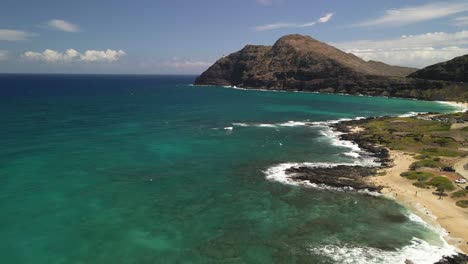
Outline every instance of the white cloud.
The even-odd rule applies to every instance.
[[[30,37],[35,35],[33,34],[28,32],[16,30],[2,29],[0,29],[0,40],[11,41],[19,41],[28,39]]]
[[[167,67],[179,69],[190,69],[205,68],[211,66],[212,62],[203,61],[199,60],[186,59],[184,58],[174,57],[169,60],[164,61],[160,64],[164,67]]]
[[[85,53],[80,56],[81,60],[89,62],[96,62],[103,61],[112,62],[118,60],[118,59],[126,54],[123,50],[117,50],[119,51],[107,49],[106,51],[87,50]]]
[[[79,31],[79,27],[76,25],[71,23],[64,20],[57,19],[53,19],[48,22],[48,25],[52,28],[63,31],[68,32],[77,32]]]
[[[51,49],[47,49],[42,52],[38,52],[28,51],[23,53],[21,57],[28,60],[33,60],[49,62],[56,63],[64,63],[76,61],[91,62],[112,62],[116,61],[126,54],[123,50],[117,50],[119,51],[108,49],[104,51],[88,50],[83,53],[79,53],[79,52],[73,49],[69,49],[62,53]]]
[[[425,21],[441,18],[466,11],[468,11],[468,2],[437,2],[418,6],[407,7],[403,8],[386,10],[384,15],[375,19],[368,20],[361,23],[355,24],[358,26],[396,26],[403,25]]]
[[[465,17],[458,17],[454,19],[455,23],[453,24],[456,26],[468,26],[468,16],[463,16]]]
[[[468,31],[453,32],[455,33],[438,32],[415,35],[405,35],[398,38],[378,40],[364,40],[336,43],[332,44],[339,48],[352,53],[366,60],[376,60],[385,62],[391,64],[418,67],[424,67],[439,62],[448,60],[458,56],[468,54]]]
[[[327,22],[332,18],[333,14],[334,13],[327,13],[326,15],[320,18],[319,17],[318,23],[325,23]]]
[[[259,31],[264,31],[277,29],[286,28],[299,28],[315,26],[316,24],[325,23],[329,21],[330,21],[333,16],[333,13],[328,13],[321,17],[315,21],[301,24],[295,23],[286,23],[280,22],[269,24],[262,25],[254,27],[254,30]]]
[[[7,60],[9,56],[9,52],[5,50],[0,50],[0,61],[2,61]]]

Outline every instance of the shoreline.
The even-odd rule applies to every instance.
[[[380,170],[385,175],[370,177],[367,179],[373,184],[383,186],[382,193],[388,198],[398,202],[420,217],[426,222],[437,229],[442,228],[445,234],[442,237],[445,241],[459,250],[466,254],[468,253],[468,211],[460,207],[456,206],[454,200],[448,196],[440,200],[432,193],[434,189],[424,189],[418,188],[412,185],[412,181],[400,176],[402,172],[408,171],[410,165],[415,159],[408,153],[400,151],[390,150],[389,152],[390,156],[393,160],[393,166]]]
[[[332,95],[353,96],[364,97],[379,98],[396,99],[400,99],[420,101],[429,102],[433,102],[457,107],[460,108],[449,113],[453,113],[462,112],[468,111],[468,102],[447,101],[439,100],[431,100],[419,98],[409,97],[388,96],[378,95],[357,94],[345,93],[322,92],[318,91],[308,91],[296,90],[292,89],[292,90],[283,89],[279,88],[269,89],[250,87],[242,87],[227,85],[202,84],[196,84],[192,83],[187,86],[200,87],[218,87],[227,89],[231,89],[249,91],[274,92],[280,92],[303,93],[317,94]]]

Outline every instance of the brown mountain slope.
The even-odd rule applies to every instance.
[[[288,35],[281,38],[272,46],[260,46],[248,45],[241,50],[219,60],[196,80],[196,84],[213,84],[247,86],[257,87],[258,85],[273,86],[277,84],[282,85],[287,79],[306,81],[315,80],[319,82],[329,78],[346,77],[354,79],[368,75],[383,76],[393,76],[404,77],[416,69],[392,66],[373,61],[367,62],[354,55],[342,51],[308,36],[294,35]]]
[[[444,100],[452,96],[456,98],[461,97],[452,93],[457,92],[468,99],[468,90],[466,93],[457,86],[448,93],[440,90],[450,85],[447,83],[403,78],[416,69],[388,65],[380,62],[371,61],[367,62],[352,54],[346,53],[336,48],[307,36],[297,35],[288,35],[281,38],[272,46],[263,46],[247,45],[243,49],[220,59],[194,81],[196,85],[219,85],[236,86],[246,88],[254,88],[284,90],[315,91],[333,93],[366,94],[364,95],[405,97]]]

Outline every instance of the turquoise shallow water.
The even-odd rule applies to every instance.
[[[194,76],[125,76],[1,75],[0,104],[2,128],[0,132],[0,193],[0,255],[3,263],[343,263],[343,258],[350,260],[367,256],[367,260],[353,263],[371,263],[398,258],[404,249],[412,246],[421,248],[442,245],[438,235],[419,222],[410,220],[405,209],[394,202],[381,197],[374,198],[359,194],[297,187],[266,180],[263,171],[277,164],[287,162],[352,162],[352,158],[342,154],[350,150],[330,143],[320,127],[262,127],[257,124],[276,124],[291,121],[321,121],[362,116],[396,115],[414,111],[452,111],[452,106],[412,100],[278,92],[247,91],[217,87],[195,87],[187,85],[193,81]],[[236,126],[232,123],[255,124],[248,126]],[[369,256],[375,250],[380,257]]]

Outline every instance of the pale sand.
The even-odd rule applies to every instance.
[[[461,208],[455,205],[455,200],[446,196],[440,201],[437,196],[432,193],[435,189],[425,189],[417,188],[411,184],[415,181],[408,180],[399,175],[403,172],[408,171],[409,165],[414,161],[413,157],[403,152],[395,151],[390,151],[391,158],[394,160],[394,167],[385,169],[385,175],[381,176],[371,177],[371,181],[375,184],[384,186],[383,193],[388,197],[395,199],[421,217],[426,221],[431,224],[439,225],[449,233],[444,237],[447,242],[463,251],[464,253],[468,253],[468,209]]]
[[[351,134],[352,133],[357,133],[361,132],[365,130],[363,127],[357,126],[348,126],[348,128]]]

